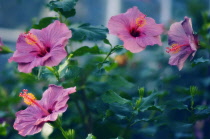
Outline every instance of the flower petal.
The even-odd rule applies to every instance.
[[[181,26],[181,22],[177,22],[172,24],[168,33],[168,41],[169,45],[176,44],[182,45],[187,44],[189,44],[189,41],[187,36],[183,29],[182,24]]]
[[[128,9],[126,13],[124,13],[125,17],[127,17],[129,21],[130,25],[130,27],[135,27],[136,25],[136,19],[142,16],[143,16],[145,15],[141,12],[139,10],[135,5],[133,8]]]
[[[148,36],[157,36],[163,33],[164,29],[163,30],[163,25],[161,24],[156,24],[154,19],[150,18],[151,17],[146,17],[146,25],[142,27],[141,31],[144,32],[145,35]]]
[[[49,47],[51,48],[59,45],[59,46],[63,47],[67,45],[68,39],[72,37],[72,33],[65,24],[60,22],[61,21],[56,20],[56,21],[45,28],[41,29],[43,30],[32,29],[29,31],[38,37],[41,42],[42,42],[45,47]]]
[[[116,16],[112,16],[110,20],[108,21],[108,25],[109,33],[115,35],[119,36],[120,35],[127,34],[128,31],[130,27],[129,20],[127,19],[128,18],[123,15],[125,14],[120,14]]]
[[[59,46],[54,46],[56,47],[53,47],[49,54],[51,55],[44,61],[42,62],[44,62],[43,65],[48,66],[55,66],[59,64],[67,55],[67,53],[65,49],[63,47]]]
[[[35,125],[36,121],[44,115],[42,111],[36,106],[32,106],[34,105],[30,106],[24,110],[22,110],[16,113],[16,119],[13,126],[14,128],[15,129],[19,131],[19,134],[23,136],[36,134],[36,133],[40,132],[44,124],[44,122],[41,123],[37,125]]]
[[[191,50],[189,46],[184,47],[180,52],[179,52],[175,54],[171,54],[171,56],[169,60],[169,64],[171,65],[175,65],[178,66],[179,70],[181,70],[183,68],[184,64],[184,63],[186,60],[190,55],[190,53],[191,55],[193,51]]]
[[[124,40],[124,45],[125,49],[126,49],[132,52],[133,53],[137,53],[143,51],[145,48],[144,44],[143,46],[139,43],[137,43],[136,38],[131,37],[128,39]]]

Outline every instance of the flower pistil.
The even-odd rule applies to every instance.
[[[27,105],[35,105],[39,107],[46,115],[47,115],[51,114],[38,103],[36,101],[36,97],[31,93],[26,93],[29,91],[27,89],[23,89],[23,94],[22,92],[18,95],[21,97],[23,97],[24,101]]]
[[[170,47],[166,47],[167,50],[165,51],[168,53],[172,52],[174,54],[179,52],[181,48],[182,47],[184,46],[188,46],[188,44],[180,45],[176,44],[172,44]]]
[[[146,23],[146,18],[145,20],[146,15],[142,15],[144,16],[141,16],[137,18],[136,19],[136,25],[139,27],[143,27]]]

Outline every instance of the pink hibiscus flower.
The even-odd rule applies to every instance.
[[[41,66],[55,66],[57,65],[66,57],[67,53],[65,50],[65,46],[67,45],[69,37],[70,39],[72,35],[72,33],[71,32],[66,25],[57,20],[56,21],[45,28],[41,29],[43,30],[31,29],[28,34],[24,33],[19,35],[16,46],[16,50],[13,55],[9,60],[9,62],[14,61],[18,63],[18,70],[21,72],[30,73],[34,67]]]
[[[0,51],[2,51],[2,46],[4,46],[3,42],[2,41],[0,37]]]
[[[118,36],[124,43],[124,48],[134,53],[140,52],[146,48],[146,46],[155,44],[162,45],[161,38],[160,40],[160,35],[163,31],[163,25],[159,24],[156,24],[155,20],[152,18],[148,17],[139,11],[137,7],[133,7],[133,8],[128,9],[126,13],[121,14],[114,16],[109,20],[108,25],[109,33]]]
[[[67,102],[69,98],[69,94],[76,92],[76,87],[69,88],[65,89],[62,87],[54,85],[49,85],[49,87],[43,94],[43,96],[41,100],[36,100],[36,99],[32,93],[27,93],[28,90],[24,89],[22,94],[21,92],[19,96],[24,98],[24,102],[29,105],[31,105],[24,110],[18,111],[16,114],[16,119],[13,126],[14,128],[15,129],[19,131],[19,134],[23,136],[36,134],[36,133],[40,132],[44,124],[45,123],[49,121],[55,121],[58,117],[58,115],[66,111],[67,107],[68,107]]]
[[[191,18],[186,17],[185,16],[184,21],[178,22],[172,24],[168,33],[168,44],[171,46],[166,48],[168,53],[170,54],[169,64],[178,66],[178,68],[180,71],[183,67],[184,63],[188,57],[192,54],[192,58],[193,58],[198,48],[198,36],[194,34],[193,35],[193,30],[192,25]]]

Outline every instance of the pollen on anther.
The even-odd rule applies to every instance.
[[[136,25],[139,27],[143,27],[146,23],[146,18],[145,20],[146,15],[142,16],[140,16],[140,17],[136,19]]]
[[[27,89],[23,89],[23,94],[22,92],[18,95],[21,97],[23,97],[24,101],[27,105],[31,105],[35,103],[33,102],[37,99],[36,98],[32,93],[27,93],[28,90]]]
[[[26,43],[30,45],[35,45],[36,44],[38,40],[37,36],[29,32],[28,34],[25,34],[25,37],[24,35]]]

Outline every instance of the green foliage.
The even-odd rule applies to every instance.
[[[54,0],[56,1],[50,1],[49,6],[51,9],[62,9],[64,11],[68,11],[72,9],[73,9],[76,4],[78,0],[60,0],[62,1],[58,0]]]
[[[193,67],[200,64],[205,63],[205,64],[209,64],[210,60],[209,59],[205,59],[202,57],[199,58],[194,60],[192,64]]]
[[[85,23],[87,24],[83,24],[76,27],[71,27],[70,29],[72,30],[73,34],[72,39],[75,40],[81,41],[84,40],[95,40],[93,41],[100,40],[104,40],[106,38],[106,34],[108,31],[109,30],[105,27],[101,26],[93,26],[89,24]]]
[[[81,56],[87,54],[87,53],[92,54],[101,54],[101,52],[97,45],[96,45],[92,47],[85,46],[81,47],[72,53],[74,58],[74,56]]]
[[[121,97],[117,94],[115,92],[109,91],[107,92],[102,95],[102,100],[106,103],[110,103],[108,104],[114,103],[123,104],[130,103],[130,101],[126,99]]]
[[[76,10],[74,8],[78,0],[64,0],[60,1],[59,0],[55,1],[50,1],[50,3],[48,5],[50,8],[51,9],[57,12],[59,12],[66,18],[73,16],[76,14]]]
[[[88,134],[87,138],[85,139],[96,139],[96,137],[91,134]]]
[[[44,17],[46,18],[42,18],[39,22],[40,23],[32,25],[32,28],[36,29],[40,29],[45,28],[55,20],[58,18],[54,17]]]
[[[0,46],[0,54],[4,54],[13,53],[13,52],[9,47],[5,46]]]

